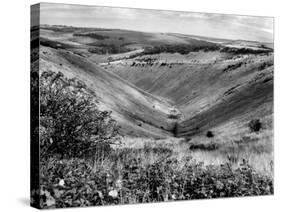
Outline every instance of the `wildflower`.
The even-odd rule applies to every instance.
[[[102,192],[98,191],[97,192],[97,193],[99,197],[99,198],[103,199],[103,195]]]
[[[222,182],[218,181],[217,180],[216,187],[217,189],[222,190],[224,188],[224,184]]]
[[[118,196],[118,192],[116,190],[112,190],[107,194],[110,196],[114,198],[116,198]]]
[[[52,190],[54,191],[54,195],[56,198],[60,198],[61,196],[64,192],[63,190],[56,189]]]
[[[63,179],[60,179],[59,183],[58,184],[63,187],[65,186],[65,183]]]
[[[123,188],[122,187],[122,179],[121,181],[120,179],[116,181],[116,187],[119,189]]]

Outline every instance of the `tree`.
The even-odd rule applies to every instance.
[[[214,137],[214,135],[212,131],[207,131],[206,136],[209,138]]]
[[[63,157],[86,157],[91,155],[101,148],[105,151],[110,150],[110,144],[117,142],[118,138],[118,128],[116,121],[111,118],[111,112],[98,110],[97,105],[98,102],[95,93],[87,91],[85,84],[76,79],[68,79],[64,77],[62,73],[48,72],[43,72],[40,77],[40,153],[42,157],[47,157],[54,154],[58,154]]]
[[[259,119],[254,119],[252,120],[248,123],[248,125],[249,127],[252,132],[259,132],[262,127],[262,124]]]

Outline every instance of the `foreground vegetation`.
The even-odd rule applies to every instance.
[[[256,172],[245,160],[240,164],[238,168],[234,168],[231,163],[204,166],[204,164],[196,161],[189,157],[178,159],[172,156],[172,152],[170,149],[158,148],[144,148],[142,149],[122,149],[112,150],[108,156],[102,160],[96,155],[89,159],[73,158],[66,159],[50,158],[42,163],[40,172],[41,176],[41,207],[47,208],[58,207],[68,207],[98,205],[125,204],[132,203],[143,203],[164,201],[230,197],[273,194],[273,183],[271,179]]]
[[[94,93],[90,93],[84,84],[74,79],[67,79],[61,73],[43,72],[40,79],[40,191],[32,191],[34,195],[40,195],[40,201],[38,205],[42,208],[53,208],[98,205],[105,205],[154,202],[180,200],[261,195],[273,194],[273,181],[271,177],[256,172],[247,161],[243,160],[236,166],[230,161],[214,165],[207,165],[194,159],[186,151],[184,156],[179,157],[175,148],[161,145],[145,145],[141,147],[120,147],[120,138],[116,121],[111,118],[110,112],[99,110],[97,106],[98,102]]]

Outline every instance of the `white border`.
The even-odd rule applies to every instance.
[[[1,187],[0,192],[0,211],[34,211],[28,206],[29,196],[29,69],[29,46],[30,14],[30,5],[39,2],[32,0],[28,1],[18,0],[1,1],[1,41],[0,50],[1,54],[0,85],[1,98],[0,111],[0,137],[1,143],[0,161],[1,165],[0,178]],[[275,106],[274,110],[275,142],[275,196],[204,200],[188,201],[168,203],[99,207],[64,209],[74,211],[102,211],[107,212],[112,211],[121,212],[164,211],[181,211],[186,210],[199,212],[202,211],[222,211],[227,212],[236,211],[277,211],[279,204],[278,200],[281,200],[280,185],[280,161],[281,153],[280,144],[281,140],[280,113],[280,93],[281,89],[280,76],[280,40],[281,36],[280,29],[280,7],[277,0],[256,1],[236,0],[231,1],[221,0],[198,0],[194,1],[182,0],[174,0],[170,1],[158,0],[141,0],[137,1],[127,0],[63,0],[59,3],[66,3],[90,5],[111,6],[156,9],[199,12],[218,13],[263,16],[275,16],[275,97],[274,102]],[[58,2],[53,0],[47,2]]]

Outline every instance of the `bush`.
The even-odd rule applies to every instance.
[[[41,168],[42,180],[41,193],[41,208],[50,208],[73,207],[95,205],[104,205],[153,202],[177,200],[202,199],[225,197],[232,197],[273,194],[273,182],[271,178],[257,173],[245,160],[236,169],[229,163],[218,165],[214,165],[204,166],[203,163],[197,162],[190,157],[186,157],[181,160],[175,158],[166,153],[161,155],[162,150],[156,152],[160,155],[158,160],[151,162],[144,162],[145,158],[133,151],[125,149],[113,152],[111,156],[109,165],[94,166],[90,160],[58,160],[55,158],[49,159]],[[117,160],[120,164],[117,167]]]
[[[168,117],[170,119],[178,119],[180,115],[178,114],[169,114]]]
[[[239,68],[243,65],[243,62],[239,62],[239,63],[229,65],[222,71],[224,72],[228,71],[232,71]]]
[[[222,52],[223,52],[235,54],[261,54],[273,52],[273,49],[269,48],[265,49],[259,49],[243,48],[228,47],[224,47],[219,50]]]
[[[97,107],[97,102],[95,93],[88,93],[84,84],[76,79],[68,79],[64,77],[62,73],[46,72],[42,72],[40,79],[40,152],[42,157],[48,157],[52,155],[57,154],[63,157],[85,157],[94,153],[98,150],[108,151],[111,144],[116,142],[118,139],[118,127],[115,120],[111,119],[111,113],[106,111],[99,111]]]
[[[206,136],[209,138],[214,137],[214,135],[212,131],[207,131]]]
[[[211,151],[215,150],[219,148],[219,145],[215,143],[209,143],[203,144],[199,143],[201,144],[191,144],[189,148],[191,150],[200,150],[207,151]]]
[[[254,132],[259,132],[262,126],[262,124],[259,119],[253,119],[255,120],[251,120],[248,125],[251,131]]]

